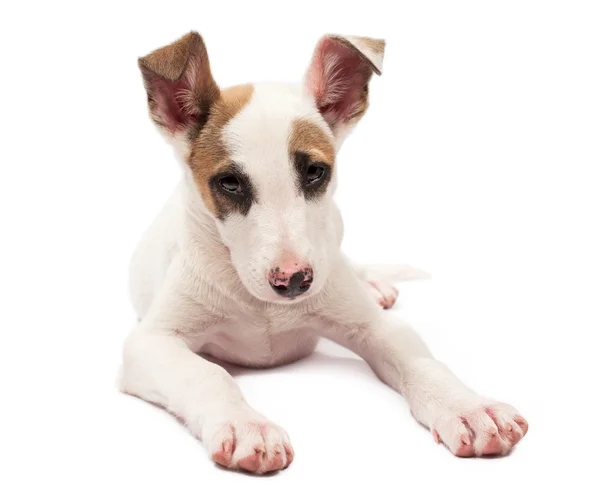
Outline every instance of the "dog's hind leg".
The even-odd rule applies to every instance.
[[[380,306],[385,309],[391,308],[396,302],[398,295],[398,291],[394,284],[402,281],[420,279],[426,279],[430,277],[428,273],[420,269],[408,265],[396,264],[378,264],[366,265],[353,263],[353,268],[365,287],[369,293]]]

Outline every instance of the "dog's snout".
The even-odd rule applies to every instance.
[[[272,288],[278,295],[292,299],[308,291],[313,281],[313,269],[308,265],[293,262],[288,265],[284,264],[275,267],[270,270],[268,279]]]

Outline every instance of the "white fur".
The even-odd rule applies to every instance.
[[[161,405],[183,419],[191,431],[204,442],[213,458],[229,467],[261,472],[285,468],[294,457],[286,432],[252,409],[229,374],[210,358],[255,367],[266,367],[290,362],[312,353],[320,336],[327,337],[361,355],[383,381],[404,395],[415,417],[455,454],[481,455],[494,443],[496,451],[505,452],[521,438],[527,427],[513,408],[479,396],[459,381],[443,364],[435,360],[414,330],[379,307],[368,284],[378,281],[390,287],[393,280],[422,276],[421,272],[407,267],[369,268],[350,264],[339,249],[343,231],[340,214],[332,199],[333,185],[319,202],[307,201],[294,190],[294,172],[288,154],[288,138],[294,118],[306,118],[329,130],[301,86],[257,85],[250,103],[224,128],[223,139],[238,163],[242,164],[258,189],[258,201],[246,216],[231,216],[224,222],[215,219],[206,209],[189,173],[184,172],[183,179],[170,200],[144,235],[131,263],[131,288],[133,304],[141,320],[125,344],[121,390]],[[266,279],[268,269],[286,252],[313,265],[315,278],[308,295],[300,300],[282,302],[271,290]]]

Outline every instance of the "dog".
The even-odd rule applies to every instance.
[[[381,380],[404,396],[415,418],[430,430],[435,440],[460,457],[505,454],[527,433],[528,423],[512,406],[482,397],[464,385],[447,367],[434,358],[417,333],[400,319],[385,312],[396,300],[394,281],[419,276],[419,271],[406,266],[388,267],[361,266],[351,262],[340,251],[343,229],[341,214],[331,198],[337,183],[336,152],[367,109],[370,78],[381,74],[385,41],[365,37],[328,35],[319,39],[303,82],[296,84],[253,84],[220,89],[212,77],[206,45],[199,33],[191,32],[180,39],[139,59],[151,119],[174,148],[183,170],[181,182],[150,228],[145,232],[131,262],[130,277],[132,300],[140,322],[125,341],[120,390],[161,406],[181,418],[193,435],[202,440],[212,459],[223,467],[260,474],[288,468],[295,455],[286,431],[251,408],[231,376],[215,360],[259,369],[289,363],[312,354],[320,337],[330,339],[362,357]]]

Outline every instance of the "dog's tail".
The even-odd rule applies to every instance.
[[[381,278],[393,283],[403,281],[423,279],[430,279],[431,275],[427,272],[421,269],[412,266],[401,264],[369,264],[367,265],[362,265],[362,276],[368,280],[372,278]]]

